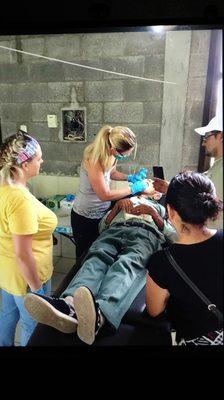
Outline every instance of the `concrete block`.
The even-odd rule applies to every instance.
[[[209,51],[210,42],[211,30],[193,30],[192,33],[191,48],[191,52],[194,53],[200,53],[198,54],[204,53],[208,53]]]
[[[79,57],[80,53],[80,35],[76,35],[74,34],[70,35],[66,34],[56,34],[51,36],[47,35],[45,39],[45,51],[47,56],[54,58],[56,58],[67,61],[72,61],[76,62],[76,57]]]
[[[184,138],[183,145],[187,147],[189,146],[190,147],[192,146],[197,148],[200,147],[201,137],[201,136],[197,134],[194,130],[195,127],[191,127],[185,126],[184,134]],[[203,126],[202,125],[202,124],[198,124],[197,127]]]
[[[114,101],[122,101],[123,99],[123,82],[121,81],[105,81],[99,82],[95,81],[97,82],[86,82],[85,85],[85,100],[88,102]]]
[[[31,114],[32,116],[31,109],[31,104],[27,103],[21,103],[17,104],[13,103],[3,103],[1,107],[1,116],[4,121],[12,121],[19,122],[24,121],[25,123],[31,120]]]
[[[90,123],[92,124],[88,124],[87,133],[87,142],[89,143],[93,141],[96,135],[102,127],[103,125],[104,127],[105,123],[100,124],[96,124]]]
[[[30,122],[27,124],[28,132],[30,132],[38,141],[51,142],[58,142],[59,140],[59,129],[57,128],[48,128],[47,123]]]
[[[165,81],[177,82],[177,85],[168,84],[164,85],[163,96],[163,105],[161,131],[160,151],[159,162],[161,166],[162,164],[168,180],[172,177],[180,170],[181,166],[185,116],[186,96],[188,81],[190,52],[191,48],[191,31],[182,31],[180,32],[170,31],[166,33],[165,73],[164,75]]]
[[[60,146],[58,143],[48,142],[50,143],[44,142],[40,142],[41,146],[44,157],[47,160],[54,160],[61,161],[68,160],[68,152],[70,145],[69,143],[60,143]]]
[[[34,37],[21,37],[21,44],[22,50],[27,52],[32,53],[43,56],[46,56],[45,49],[45,37],[41,36],[36,36]],[[42,57],[31,56],[26,54],[22,54],[22,60],[24,64],[26,64],[46,62],[46,59],[40,58]]]
[[[139,169],[143,167],[148,169],[149,172],[150,168],[151,165],[147,159],[146,163],[145,161],[135,159],[135,160],[132,161],[128,163],[125,162],[125,164],[118,163],[117,168],[120,172],[122,172],[126,174],[131,174],[135,173],[140,170]],[[152,174],[148,172],[148,175],[146,176],[151,176]]]
[[[134,56],[126,57],[128,56],[124,57],[112,58],[103,59],[103,69],[129,75],[142,76],[144,75],[144,57],[142,56]],[[126,78],[125,76],[121,75],[117,75],[108,73],[104,73],[104,79],[129,79],[129,77]]]
[[[164,71],[165,55],[165,51],[164,54],[152,54],[148,56],[145,57],[145,62],[144,77],[148,78],[153,79],[163,80],[164,76]]]
[[[76,101],[76,102],[80,102],[84,101],[84,98],[83,83],[80,82],[76,83],[64,83],[60,82],[54,83],[53,82],[48,84],[48,102],[67,102],[69,101],[73,103]]]
[[[1,120],[1,128],[2,136],[3,140],[4,140],[11,135],[16,133],[18,129],[18,124],[15,122],[4,121],[0,116]]]
[[[11,84],[4,84],[0,83],[0,103],[12,103],[14,101],[13,94],[13,85]]]
[[[76,162],[81,162],[83,156],[83,152],[87,144],[85,142],[83,143],[78,142],[74,143],[75,142],[70,142],[69,144],[65,143],[69,146],[68,147],[67,161]]]
[[[136,158],[141,165],[142,167],[145,163],[145,165],[157,165],[159,161],[159,144],[154,144],[153,146],[149,144],[147,145],[143,144],[138,145],[137,153],[137,157]]]
[[[197,101],[193,99],[186,101],[185,116],[185,123],[187,127],[192,128],[193,133],[194,131],[194,129],[198,127],[202,126],[203,113],[204,101]]]
[[[182,165],[198,165],[200,147],[200,143],[198,143],[198,146],[194,145],[188,146],[190,145],[184,145],[182,151]]]
[[[26,82],[29,80],[28,73],[28,67],[26,66],[14,63],[15,64],[4,63],[6,64],[4,64],[0,65],[0,82],[5,83],[15,83]],[[0,59],[0,64],[1,64],[1,60]]]
[[[189,71],[189,77],[193,78],[196,77],[205,77],[207,76],[208,60],[209,50],[208,52],[200,54],[200,58],[198,54],[191,54],[190,60]]]
[[[61,175],[66,176],[72,176],[76,174],[77,172],[77,167],[78,167],[76,162],[61,161],[53,160],[48,160],[45,158],[44,157],[44,162],[42,165],[41,171],[47,174],[58,174],[59,177]]]
[[[50,81],[57,82],[65,81],[63,64],[62,63],[48,62],[50,63],[44,62],[46,63],[39,63],[31,64],[30,69],[29,76],[31,81],[34,82],[52,82]]]
[[[47,102],[49,97],[47,96],[49,95],[48,86],[46,83],[35,83],[37,84],[29,83],[21,83],[19,84],[14,84],[13,87],[13,102],[17,103],[34,102]]]
[[[0,64],[17,63],[17,54],[16,52],[0,48]],[[3,46],[15,49],[16,47],[15,40],[15,36],[11,37],[8,37],[8,40],[5,40],[5,36],[0,36],[0,45]]]
[[[112,33],[97,33],[85,34],[81,35],[81,55],[83,58],[87,58],[110,57],[121,56],[124,54],[124,50],[126,46],[127,34],[125,33],[116,32]]]
[[[187,100],[192,99],[193,99],[196,101],[204,101],[205,92],[206,84],[206,79],[205,77],[203,77],[198,78],[190,78],[188,81],[188,87],[187,96]]]
[[[118,122],[120,123],[118,124],[129,123],[141,123],[143,120],[143,104],[139,102],[124,102],[120,103],[116,102],[118,103],[105,103],[104,108],[104,116],[105,120],[111,123]]]
[[[87,108],[87,123],[89,124],[90,122],[95,123],[102,123],[103,119],[103,104],[101,103],[88,103],[86,104]]]
[[[159,145],[160,141],[161,128],[159,124],[135,124],[137,125],[128,124],[128,127],[135,133],[137,140],[138,145],[143,145],[150,146]]]
[[[124,52],[125,55],[134,55],[143,54],[148,55],[152,53],[154,53],[159,54],[159,53],[163,54],[165,50],[165,34],[161,37],[160,35],[149,32],[130,32],[126,34],[127,36],[126,44]]]
[[[60,125],[61,117],[61,108],[64,107],[64,103],[33,103],[32,105],[31,103],[32,121],[35,122],[47,122],[47,116],[48,114],[52,115],[53,114],[57,115],[58,122]],[[70,105],[68,102],[68,106],[70,107]]]
[[[162,99],[163,91],[163,84],[161,83],[146,81],[134,80],[124,81],[124,101],[157,101],[161,99]]]
[[[67,81],[81,81],[86,80],[90,81],[101,80],[103,79],[103,72],[92,69],[77,66],[73,65],[63,64],[65,79]],[[103,68],[103,61],[100,59],[84,59],[76,58],[74,61],[75,63],[95,68]]]
[[[162,115],[162,101],[156,102],[158,101],[151,101],[149,102],[145,102],[143,103],[144,111],[144,120],[143,118],[144,123],[156,124],[161,123]]]

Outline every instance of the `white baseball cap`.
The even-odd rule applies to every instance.
[[[201,135],[204,135],[209,132],[216,131],[223,131],[223,127],[222,118],[220,117],[214,116],[210,121],[207,126],[202,127],[195,129],[196,132]]]

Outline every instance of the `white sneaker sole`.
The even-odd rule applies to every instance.
[[[76,332],[77,328],[77,320],[57,310],[49,303],[44,299],[34,294],[30,293],[31,294],[27,294],[24,300],[24,304],[26,309],[32,317],[32,318],[38,322],[52,327],[64,333],[72,333]]]
[[[90,345],[94,342],[95,338],[95,332],[96,314],[94,302],[91,294],[89,290],[85,287],[80,287],[75,291],[73,301],[74,299],[74,307],[78,322],[77,330],[77,334],[80,339],[84,342]]]

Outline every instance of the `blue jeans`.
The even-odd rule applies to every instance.
[[[25,346],[37,324],[30,316],[27,312],[24,306],[24,296],[18,296],[14,295],[2,290],[2,305],[0,311],[0,346],[14,346],[15,334],[17,324],[20,319],[21,327],[21,338],[20,342],[21,346]],[[49,280],[43,284],[44,291],[46,295],[50,295],[51,291],[51,280]]]
[[[151,232],[141,227],[127,226],[112,226],[104,230],[92,245],[81,268],[62,295],[63,297],[71,295],[72,296],[77,288],[84,285],[90,289],[103,314],[114,328],[118,328],[122,318],[138,294],[145,285],[147,272],[146,267],[152,254],[156,251],[162,249],[161,244],[165,239],[159,239]]]

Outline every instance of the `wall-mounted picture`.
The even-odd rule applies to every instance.
[[[62,110],[62,128],[63,140],[70,141],[75,141],[79,142],[82,141],[86,141],[86,125],[85,120],[86,122],[85,114],[86,110],[84,109],[66,109]]]

